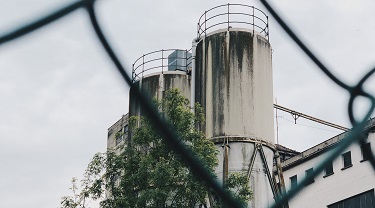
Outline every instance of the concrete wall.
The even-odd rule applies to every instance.
[[[333,168],[334,174],[326,177],[322,177],[326,174],[321,172],[315,179],[315,182],[306,186],[301,192],[292,199],[289,203],[290,208],[298,208],[302,207],[307,208],[323,208],[329,205],[342,200],[375,188],[375,175],[369,161],[365,161],[361,162],[362,158],[362,153],[359,145],[355,143],[342,153],[351,151],[352,160],[353,166],[343,170],[343,163],[341,155],[333,161]],[[297,180],[300,181],[305,175],[305,170],[316,166],[326,158],[328,152],[325,152],[314,157],[284,171],[284,176],[287,190],[291,188],[290,179],[293,175],[297,175]],[[370,133],[368,140],[371,144],[372,151],[375,150],[375,133]]]
[[[134,95],[134,88],[140,87],[147,93],[150,98],[155,98],[159,100],[163,98],[165,91],[170,90],[176,88],[180,90],[183,96],[184,96],[190,100],[190,78],[185,72],[173,71],[167,71],[167,72],[151,74],[141,79],[134,83],[134,86],[130,89],[129,104],[129,116],[141,116],[145,115],[142,112],[138,97]]]
[[[125,143],[124,142],[124,140],[125,140],[127,135],[124,135],[124,139],[118,144],[116,144],[116,133],[120,131],[123,132],[123,128],[127,125],[128,125],[128,119],[129,117],[127,113],[126,115],[124,115],[115,123],[110,127],[108,128],[107,145],[107,149],[114,149],[117,145]]]

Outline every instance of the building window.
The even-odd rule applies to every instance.
[[[291,188],[293,188],[297,186],[297,175],[293,175],[295,176],[290,177],[290,180]]]
[[[343,154],[342,155],[343,162],[343,166],[342,170],[346,169],[350,167],[352,167],[351,151],[349,151]]]
[[[361,162],[368,160],[371,156],[372,152],[371,151],[371,147],[370,143],[365,143],[367,144],[361,145],[362,158]]]
[[[122,141],[126,139],[128,135],[128,131],[129,131],[128,125],[125,125],[122,129],[117,132],[115,136],[116,141],[116,145],[117,145]]]
[[[305,176],[306,178],[312,176],[314,172],[313,169],[314,168],[311,168],[305,171]],[[315,179],[314,181],[314,178],[310,178],[312,179],[307,180],[305,184],[306,185],[310,185],[308,184],[314,183]]]
[[[329,163],[325,166],[325,175],[322,177],[327,177],[333,174],[334,174],[333,169],[333,163],[331,162]]]
[[[124,133],[123,131],[125,138],[127,138],[128,133],[129,129],[128,125],[125,125],[124,128]]]
[[[118,145],[123,139],[123,135],[124,137],[122,130],[122,129],[118,131],[115,135],[116,145]]]

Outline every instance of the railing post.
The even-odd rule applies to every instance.
[[[197,38],[200,38],[200,34],[199,36],[200,30],[200,22],[198,22],[197,25]]]
[[[229,31],[230,26],[229,21],[230,21],[230,17],[228,16],[230,16],[230,12],[229,9],[230,5],[228,2],[228,4],[227,8],[228,6],[227,11],[227,30]]]
[[[268,16],[266,16],[267,22],[267,26],[266,24],[267,30],[267,36],[269,42],[269,23]]]
[[[252,6],[253,14],[252,13],[253,22],[252,20],[253,31],[253,35],[255,35],[255,10],[254,6]]]
[[[132,65],[132,81],[134,84],[134,78],[135,80],[134,75],[135,74],[134,67],[134,62]]]
[[[188,72],[188,51],[189,50],[185,49],[185,71]]]
[[[142,59],[142,63],[143,61],[142,66],[142,80],[144,76],[144,63],[145,65],[144,60],[145,55],[143,53]]]
[[[163,65],[164,60],[163,53],[164,50],[163,49],[161,50],[162,54],[162,59],[161,57],[162,62],[161,67],[162,65],[162,73],[163,75],[164,67],[164,63]]]
[[[205,38],[207,36],[206,31],[207,29],[206,24],[207,20],[206,17],[207,11],[205,11],[205,24],[204,22],[205,26]]]
[[[196,49],[198,42],[198,40],[193,40],[192,42],[192,46],[191,53],[192,51],[191,62],[191,100],[190,98],[191,111],[194,112],[195,100],[195,92],[196,80],[195,76],[196,70],[195,58],[196,54]]]

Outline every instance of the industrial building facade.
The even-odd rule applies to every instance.
[[[339,158],[336,158],[331,164],[326,167],[324,171],[307,184],[304,189],[288,202],[290,208],[297,208],[301,207],[308,208],[375,208],[375,176],[369,161],[369,155],[366,155],[365,149],[375,150],[375,118],[370,123],[366,145],[361,145],[353,144],[344,151]],[[347,133],[342,133],[302,152],[295,151],[280,145],[276,145],[282,161],[283,174],[287,190],[289,190],[299,182],[322,161],[325,159],[331,148],[347,135]],[[124,142],[127,137],[126,135],[116,138],[116,133],[124,133],[128,131],[128,115],[126,114],[108,129],[107,147],[111,149]]]
[[[342,154],[326,167],[324,171],[306,184],[303,190],[296,195],[293,199],[288,202],[291,208],[303,207],[310,208],[322,207],[335,208],[345,208],[349,207],[362,208],[375,208],[375,202],[374,192],[375,186],[375,175],[370,163],[368,160],[370,156],[365,150],[375,150],[375,119],[371,119],[367,138],[364,145],[359,145],[355,143],[348,147]],[[303,152],[287,160],[282,163],[284,177],[287,190],[289,190],[298,183],[307,175],[313,171],[315,167],[327,157],[329,150],[345,137],[349,133],[343,133],[310,148]]]
[[[276,144],[274,140],[272,67],[271,46],[269,42],[268,23],[268,16],[256,7],[239,4],[225,4],[208,10],[199,18],[197,35],[192,44],[192,49],[188,50],[175,49],[155,51],[142,56],[133,63],[133,84],[130,90],[129,107],[129,113],[125,115],[108,129],[108,137],[107,144],[108,148],[114,148],[125,141],[130,136],[128,124],[129,116],[144,116],[139,100],[134,94],[134,89],[141,89],[151,97],[159,100],[163,99],[165,91],[175,88],[179,89],[185,97],[189,98],[192,106],[197,102],[202,106],[206,121],[198,127],[204,133],[206,137],[214,142],[219,151],[218,158],[219,164],[215,171],[220,181],[224,182],[230,173],[238,172],[247,174],[254,195],[247,207],[255,208],[270,207],[285,183],[286,189],[290,189],[305,174],[309,174],[317,163],[324,158],[327,149],[344,136],[341,135],[300,154],[294,151]],[[364,158],[359,158],[360,151],[357,146],[351,146],[343,157],[347,168],[339,171],[340,161],[334,161],[331,172],[313,181],[297,196],[289,202],[289,207],[293,208],[306,207],[346,207],[339,204],[362,202],[371,204],[359,208],[374,208],[374,175]],[[345,192],[343,180],[351,176],[352,181],[349,185],[353,187],[350,192]],[[369,135],[369,148],[375,148],[371,142],[375,136]],[[279,151],[283,163],[278,159]],[[216,21],[217,17],[226,17]],[[363,160],[359,165],[356,160]],[[225,12],[217,12],[223,8]],[[363,184],[356,188],[356,184]],[[276,167],[282,167],[282,171]]]

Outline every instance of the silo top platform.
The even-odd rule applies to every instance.
[[[207,36],[207,33],[213,32],[214,30],[221,29],[225,26],[229,31],[229,28],[240,28],[249,29],[255,32],[255,31],[263,35],[269,41],[269,36],[268,17],[265,13],[256,7],[242,4],[224,4],[212,8],[206,11],[199,19],[197,26],[197,37],[198,41],[202,36]]]
[[[160,50],[154,51],[144,54],[135,61],[132,66],[132,81],[135,82],[143,78],[152,74],[158,73],[162,74],[166,72],[177,71],[184,72],[186,73],[191,70],[191,66],[192,58],[191,49],[187,50],[181,49],[164,49]]]

